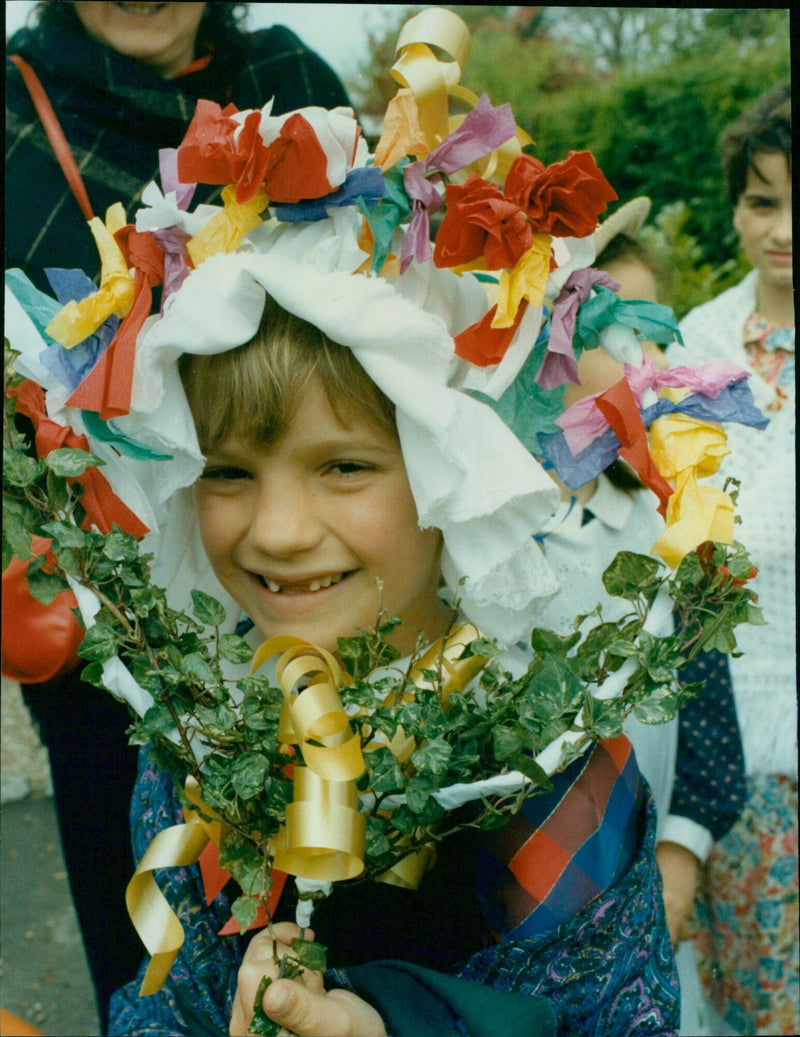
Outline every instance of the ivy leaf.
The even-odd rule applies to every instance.
[[[658,574],[662,567],[661,562],[647,556],[621,550],[615,557],[603,574],[602,579],[606,591],[612,596],[634,601],[643,595],[651,604],[661,584]]]
[[[269,759],[260,752],[247,752],[235,760],[231,769],[231,780],[234,790],[239,797],[245,800],[251,799],[264,791],[265,783],[269,773],[270,765]]]
[[[378,795],[404,789],[405,780],[394,755],[388,747],[378,747],[378,748],[365,753],[365,761],[370,773],[370,789]]]
[[[52,521],[42,525],[42,530],[45,535],[51,538],[53,542],[64,547],[82,549],[88,536],[86,531],[66,522]]]
[[[679,697],[671,686],[660,685],[651,692],[646,699],[635,704],[633,708],[633,715],[644,724],[660,724],[670,721],[676,714],[679,703]]]
[[[365,851],[368,857],[378,858],[390,851],[391,845],[385,833],[386,819],[373,815],[368,815],[366,822],[366,828]]]
[[[201,682],[212,685],[215,682],[216,676],[213,670],[204,657],[199,653],[195,652],[191,652],[182,659],[180,665],[181,671],[188,676],[198,678]]]
[[[298,961],[302,967],[311,971],[326,972],[327,966],[326,949],[324,945],[313,941],[293,938],[291,942],[291,946]]]
[[[258,913],[258,908],[259,902],[256,898],[249,896],[239,896],[233,902],[231,906],[231,913],[239,926],[242,933],[245,933],[255,921]]]
[[[548,791],[553,789],[553,785],[545,770],[527,753],[520,753],[509,760],[509,765],[518,770],[526,777],[532,780],[536,786]]]
[[[147,615],[155,609],[161,600],[160,596],[152,586],[143,586],[139,587],[131,587],[131,593],[130,597],[135,609],[136,615],[143,617]]]
[[[722,653],[731,653],[737,648],[737,642],[733,631],[727,625],[720,625],[703,639],[703,646],[705,651],[717,650]]]
[[[281,1030],[281,1026],[269,1018],[263,1010],[263,996],[272,981],[270,977],[264,976],[260,982],[254,999],[253,1010],[253,1017],[246,1033],[255,1037],[276,1037]]]
[[[50,504],[55,509],[62,510],[66,507],[70,499],[70,491],[66,480],[62,477],[55,474],[52,470],[48,470],[46,474],[46,484],[47,494]]]
[[[244,894],[253,897],[267,892],[263,887],[265,876],[264,863],[257,846],[238,833],[228,830],[223,837],[220,849],[219,863],[221,867],[228,870],[237,881]],[[202,787],[203,799],[211,805],[205,782]]]
[[[193,607],[193,613],[198,620],[205,625],[216,627],[222,626],[226,619],[226,614],[222,605],[213,597],[203,592],[196,590],[191,590],[191,596]]]
[[[362,635],[352,637],[340,637],[337,642],[339,659],[352,678],[363,678],[369,673],[371,656],[367,640]]]
[[[139,722],[135,724],[129,734],[129,741],[135,745],[144,745],[167,737],[175,731],[175,723],[172,715],[164,703],[156,702],[146,712]]]
[[[234,664],[239,664],[248,663],[252,658],[253,654],[253,650],[245,639],[235,634],[223,634],[220,638],[219,649],[220,655],[228,661]]]
[[[523,702],[520,707],[520,715],[545,721],[562,716],[580,708],[583,698],[583,684],[565,659],[550,655],[546,659],[543,666],[532,674],[527,675],[522,688]]]
[[[552,653],[564,657],[568,652],[580,639],[580,634],[576,632],[567,636],[561,636],[553,631],[541,628],[534,628],[531,633],[530,642],[532,649],[537,653],[544,656]]]
[[[589,715],[586,726],[592,735],[599,739],[612,739],[619,736],[623,731],[622,708],[618,700],[614,699],[601,699],[591,698],[589,706]]]
[[[109,624],[98,622],[88,628],[81,644],[78,649],[78,655],[82,658],[91,661],[102,663],[111,659],[117,654],[117,638],[115,630]]]
[[[7,568],[11,561],[11,557],[16,557],[22,561],[26,561],[32,556],[31,539],[28,524],[20,514],[8,508],[4,508],[2,533],[3,541],[3,569]]]
[[[67,478],[74,478],[84,473],[87,468],[101,466],[105,464],[104,460],[89,452],[84,450],[68,448],[60,448],[50,452],[43,460],[47,468],[56,475]]]
[[[492,734],[493,749],[495,757],[501,762],[506,762],[512,757],[523,749],[523,743],[522,739],[515,729],[504,725],[493,727]]]
[[[3,449],[3,479],[5,484],[18,487],[25,487],[34,484],[45,470],[44,462],[40,459],[32,458],[17,450]]]
[[[135,560],[138,554],[138,543],[134,537],[115,527],[113,531],[105,538],[102,552],[105,557],[115,562],[131,562]]]
[[[406,797],[407,805],[416,817],[416,824],[423,827],[435,823],[444,816],[445,810],[432,795],[436,788],[435,781],[426,775],[416,775],[410,779],[406,788]]]
[[[69,588],[68,582],[56,574],[44,571],[41,567],[45,560],[37,555],[29,564],[26,575],[30,594],[43,605],[50,605],[60,593]]]
[[[454,748],[442,738],[434,738],[427,742],[412,754],[411,761],[420,772],[429,772],[436,775],[441,775],[446,773]]]
[[[235,724],[237,719],[236,714],[233,710],[224,704],[211,707],[202,706],[198,704],[195,708],[197,719],[209,735],[213,737],[227,736]]]

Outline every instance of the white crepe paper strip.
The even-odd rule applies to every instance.
[[[334,884],[329,881],[319,881],[296,876],[295,885],[300,897],[296,906],[296,923],[301,929],[307,928],[310,924],[314,908],[318,899],[329,896]]]
[[[554,300],[559,294],[571,273],[591,266],[595,259],[596,255],[594,236],[590,235],[583,238],[552,238],[552,245],[553,256],[557,265],[557,269],[553,270],[548,279],[545,290],[545,297],[550,300]]]
[[[155,702],[152,695],[138,684],[126,667],[117,656],[102,663],[103,680],[106,687],[116,698],[130,706],[139,717],[143,717],[147,711]],[[79,583],[71,577],[66,577],[75,596],[86,630],[94,626],[95,617],[102,607],[102,603],[93,591]],[[177,732],[173,732],[168,736],[174,741],[178,740]]]

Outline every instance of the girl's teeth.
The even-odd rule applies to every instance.
[[[314,580],[309,582],[308,587],[308,592],[316,592],[322,589],[326,589],[342,580],[343,574],[335,576],[328,576],[320,580]],[[283,585],[269,579],[264,580],[267,587],[271,592],[278,593],[285,589]],[[290,594],[292,585],[288,585]]]

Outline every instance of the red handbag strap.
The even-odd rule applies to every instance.
[[[64,133],[43,86],[31,66],[20,55],[10,55],[10,59],[20,71],[54,153],[83,214],[88,222],[94,215],[84,182]]]

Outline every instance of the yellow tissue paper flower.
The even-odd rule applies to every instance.
[[[115,312],[120,318],[125,317],[132,306],[134,295],[133,279],[123,255],[113,235],[117,230],[126,225],[125,211],[120,202],[108,208],[105,223],[96,217],[89,221],[89,227],[94,237],[101,260],[101,280],[99,290],[79,302],[70,301],[55,316],[46,329],[46,333],[66,348],[72,348],[93,334]]]
[[[677,488],[667,503],[666,516],[666,529],[653,545],[652,552],[660,557],[672,568],[676,567],[685,555],[707,540],[729,544],[733,542],[734,526],[734,508],[731,496],[715,486],[699,485],[694,471],[690,470],[679,476]]]
[[[524,253],[511,270],[503,271],[500,277],[496,314],[490,325],[494,328],[505,328],[512,326],[523,297],[533,306],[542,306],[545,288],[550,272],[551,244],[551,236],[543,233],[534,233],[532,246]]]
[[[269,205],[269,199],[262,189],[249,201],[243,204],[237,203],[235,197],[236,185],[227,185],[222,191],[223,209],[209,220],[207,224],[187,243],[187,251],[196,269],[206,259],[220,252],[232,252],[238,247],[243,237],[262,223],[260,213]]]
[[[650,453],[661,474],[667,479],[672,479],[688,469],[694,469],[698,478],[716,473],[724,457],[729,453],[726,435],[722,426],[716,423],[701,420],[679,413],[673,413],[652,423],[648,436]]]

